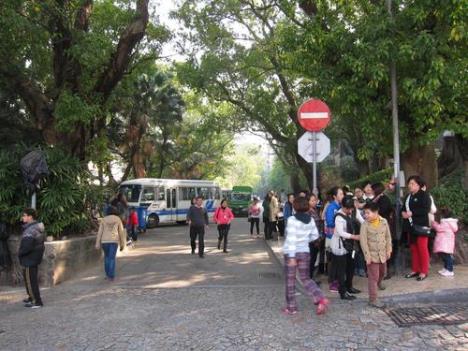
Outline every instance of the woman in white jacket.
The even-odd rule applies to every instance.
[[[308,213],[309,205],[307,198],[299,197],[294,200],[293,206],[296,214],[288,218],[286,229],[286,237],[283,248],[285,263],[286,291],[286,306],[282,310],[283,313],[290,315],[297,313],[297,306],[295,292],[296,272],[298,271],[306,293],[317,306],[316,313],[323,314],[326,310],[329,303],[318,286],[309,276],[310,258],[309,243],[319,238],[319,233],[314,221]]]
[[[335,227],[333,236],[331,240],[330,245],[332,256],[332,266],[335,271],[339,286],[338,289],[341,299],[346,300],[352,300],[356,297],[350,294],[360,293],[358,289],[353,288],[352,283],[354,272],[354,255],[355,253],[353,248],[355,240],[359,240],[359,235],[355,235],[352,214],[355,209],[354,201],[351,196],[345,196],[342,201],[342,207],[335,216]],[[356,211],[356,220],[363,224],[364,220],[359,211]]]

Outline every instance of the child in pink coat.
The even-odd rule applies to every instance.
[[[433,248],[434,253],[439,253],[444,263],[444,269],[438,272],[441,276],[450,277],[454,276],[453,267],[453,263],[454,261],[453,256],[455,245],[455,234],[458,230],[457,219],[451,217],[451,211],[447,208],[443,208],[436,214],[437,222],[435,219],[432,223],[432,228],[436,230],[436,236],[434,242]]]

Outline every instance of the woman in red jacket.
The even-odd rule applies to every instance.
[[[219,235],[218,240],[218,249],[221,249],[221,244],[224,239],[223,252],[225,253],[229,252],[227,251],[228,233],[230,228],[230,224],[234,218],[233,212],[228,206],[227,199],[222,199],[221,206],[217,208],[214,215],[214,220],[216,224],[217,222]]]

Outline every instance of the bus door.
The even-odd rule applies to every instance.
[[[167,188],[166,193],[166,209],[168,212],[168,220],[172,222],[177,221],[177,201],[178,201],[177,197],[177,193],[175,188]]]

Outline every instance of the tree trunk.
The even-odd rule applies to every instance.
[[[413,175],[419,175],[425,180],[429,188],[436,186],[438,182],[437,160],[433,144],[423,145],[424,146],[412,145],[402,156],[402,169],[404,170],[406,178]]]

